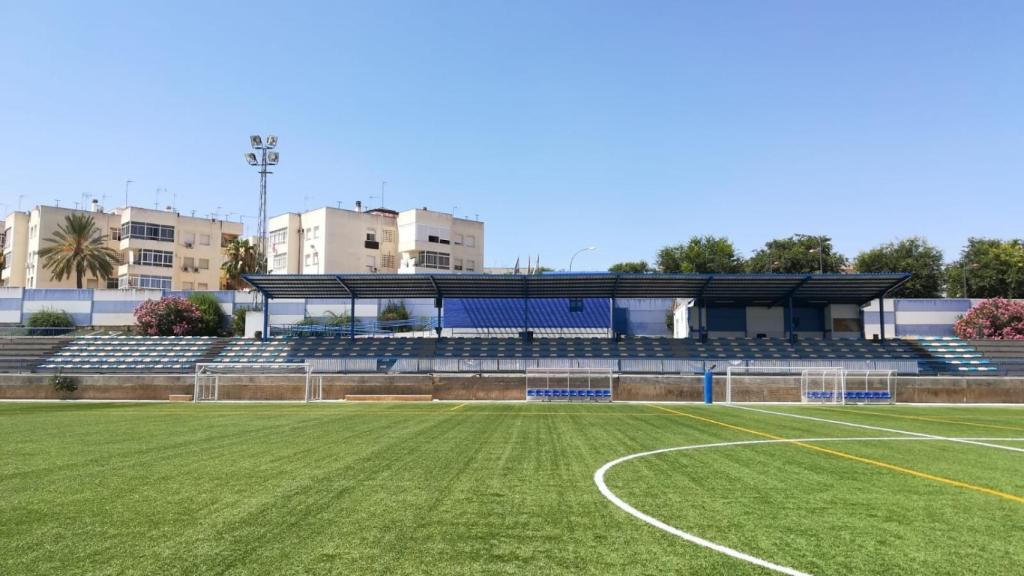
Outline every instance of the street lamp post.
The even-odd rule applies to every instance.
[[[571,272],[573,268],[573,264],[575,257],[583,252],[588,251],[592,251],[596,250],[596,246],[588,246],[581,249],[574,253],[570,260],[569,269],[567,269]]]
[[[819,274],[823,273],[823,236],[815,236],[804,234],[795,234],[796,237],[801,238],[809,238],[817,240],[818,244],[819,268]]]
[[[279,154],[275,149],[278,138],[274,135],[267,135],[265,143],[260,135],[251,135],[250,142],[253,149],[259,151],[259,156],[252,151],[245,154],[246,161],[251,166],[258,168],[260,176],[258,215],[257,216],[257,245],[254,250],[257,261],[257,270],[264,273],[267,269],[266,257],[267,227],[267,175],[274,173],[267,169],[279,163]]]

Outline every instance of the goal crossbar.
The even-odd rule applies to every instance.
[[[306,363],[198,363],[195,372],[193,402],[220,400],[220,389],[222,382],[229,383],[236,379],[243,379],[243,383],[254,386],[259,382],[251,380],[252,378],[278,375],[285,376],[299,376],[303,378],[304,390],[303,401],[308,402],[322,399],[322,379],[318,378],[315,384],[312,378],[312,366]],[[271,386],[278,383],[258,384],[260,385]]]

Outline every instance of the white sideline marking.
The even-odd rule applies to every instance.
[[[606,463],[595,472],[593,479],[602,495],[622,510],[648,524],[692,543],[708,548],[731,557],[757,565],[773,571],[792,576],[812,576],[808,573],[762,559],[683,531],[644,513],[631,506],[612,492],[604,481],[605,474],[613,467],[624,462],[648,456],[671,452],[732,446],[793,443],[800,442],[863,441],[928,441],[951,440],[991,440],[1020,441],[1024,439],[1020,438],[956,438],[902,436],[896,437],[811,438],[807,439],[763,440],[738,441],[686,446],[661,449],[631,454]]]
[[[725,404],[731,407],[755,412],[815,421],[877,431],[904,434],[911,436],[936,440],[943,440],[1017,452],[1024,453],[1024,448],[993,444],[969,438],[956,438],[882,427],[860,424],[846,421],[829,419],[756,408],[735,404]]]

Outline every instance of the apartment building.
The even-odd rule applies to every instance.
[[[397,272],[397,212],[381,208],[363,211],[361,203],[357,202],[354,210],[325,207],[301,213],[285,213],[268,220],[267,264],[269,272],[277,274],[314,274],[330,272],[349,273]]]
[[[398,273],[450,272],[482,272],[484,260],[484,224],[479,221],[455,217],[449,213],[432,211],[425,208],[402,211],[398,216],[398,248],[401,258]]]
[[[398,212],[383,208],[365,210],[359,201],[353,210],[325,207],[302,213],[286,213],[271,218],[268,223],[268,270],[274,274],[363,273],[470,272],[479,270],[483,262],[483,223],[455,217],[450,214],[421,209]]]
[[[242,233],[242,223],[182,215],[170,210],[158,210],[135,207],[106,211],[94,200],[91,211],[39,205],[28,212],[13,212],[4,220],[3,243],[6,265],[0,277],[0,285],[33,288],[75,288],[75,277],[54,280],[37,254],[70,213],[88,214],[107,237],[107,245],[119,253],[120,257],[113,276],[106,280],[87,275],[82,285],[86,288],[150,288],[174,290],[214,290],[222,288],[225,284],[221,268],[223,261],[223,246]]]

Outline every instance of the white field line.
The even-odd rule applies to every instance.
[[[867,425],[840,420],[836,420],[756,408],[735,404],[728,404],[729,407],[761,413],[814,421],[890,433],[906,434],[910,436],[935,440],[942,440],[1024,453],[1024,448],[988,443],[977,439],[949,437],[890,428]]]
[[[619,508],[644,522],[687,541],[723,554],[773,571],[792,576],[812,576],[808,573],[771,562],[705,539],[672,526],[638,510],[621,499],[609,489],[605,481],[605,475],[614,466],[631,460],[664,453],[680,451],[734,446],[790,443],[803,442],[864,441],[928,441],[951,440],[991,440],[1020,441],[1024,439],[1020,438],[954,438],[902,436],[898,437],[809,438],[802,439],[738,441],[686,446],[661,449],[631,454],[606,463],[595,472],[593,479],[601,494]]]

